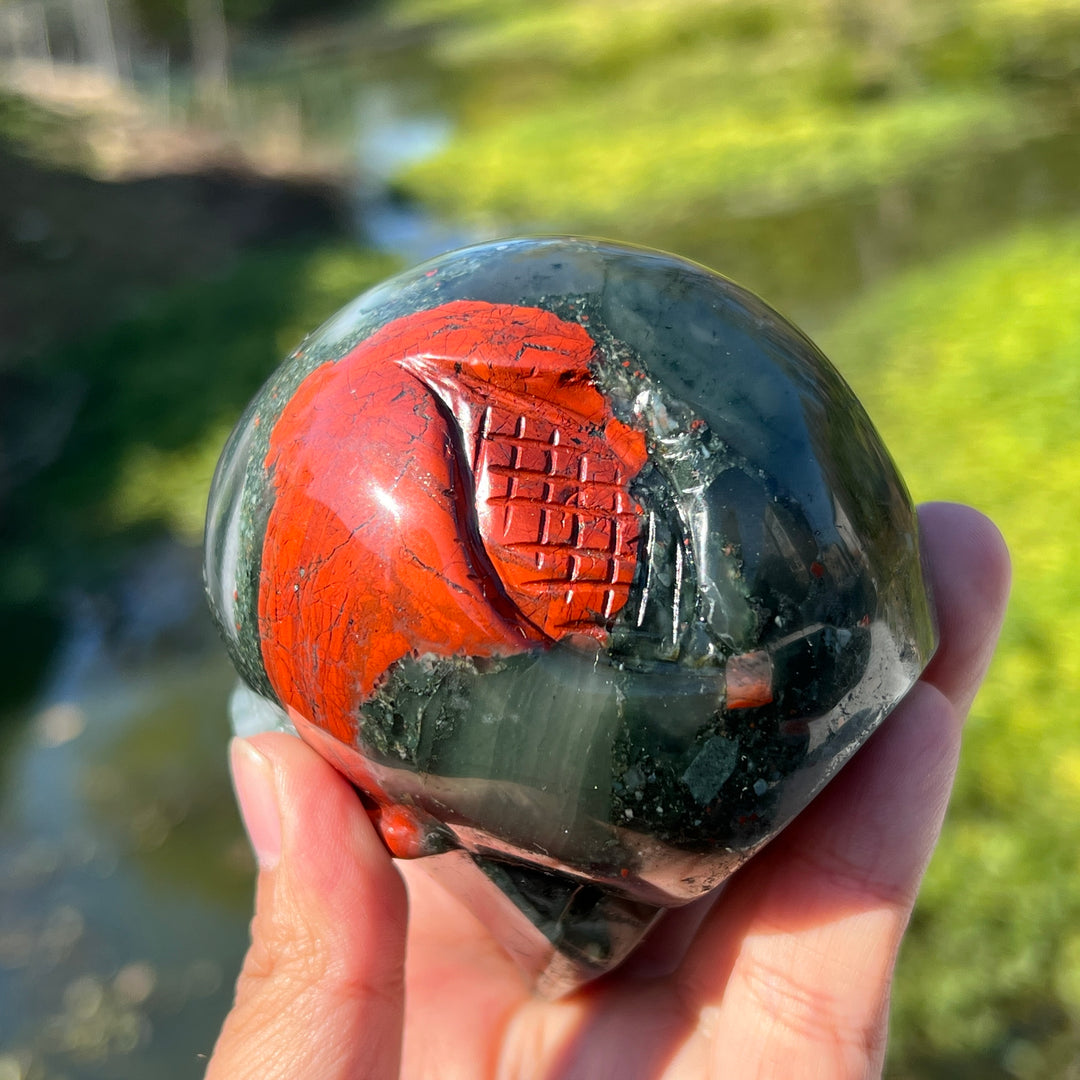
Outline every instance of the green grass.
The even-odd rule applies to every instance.
[[[1077,561],[1080,491],[1080,220],[1061,227],[1033,228],[907,276],[861,301],[824,342],[881,429],[916,497],[970,501],[999,522],[1014,559],[1014,592],[1000,650],[972,715],[948,826],[930,871],[902,964],[895,1004],[894,1061],[910,1063],[927,1056],[970,1055],[1008,1065],[1016,1076],[1054,1076],[1076,1052],[1080,1010],[1080,730],[1073,719],[1080,690],[1080,565]]]
[[[795,4],[766,0],[614,4],[600,0],[563,0],[543,5],[467,0],[407,0],[397,6],[399,19],[439,27],[432,62],[460,74],[460,125],[444,152],[407,170],[400,180],[407,191],[449,215],[481,222],[624,234],[692,221],[704,204],[721,213],[756,214],[824,197],[876,188],[947,165],[954,158],[1024,141],[1062,123],[1066,94],[1080,67],[1080,9],[1062,3],[958,0],[945,4],[916,0],[901,4]]]
[[[1020,123],[1020,109],[1004,95],[934,95],[845,109],[794,100],[772,111],[749,110],[724,100],[704,101],[694,95],[674,113],[663,103],[635,103],[607,96],[585,112],[575,104],[530,113],[461,137],[445,154],[411,170],[404,181],[413,191],[438,208],[480,220],[557,223],[559,228],[625,232],[631,219],[635,228],[652,229],[682,218],[707,201],[713,212],[752,214],[774,211],[811,199],[887,183],[943,160],[959,142],[969,150],[1010,143]]]
[[[87,167],[91,160],[77,114],[60,112],[46,108],[24,98],[6,91],[0,91],[0,142],[34,161],[52,166],[59,164],[71,167]]]

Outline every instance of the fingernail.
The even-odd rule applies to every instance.
[[[260,868],[264,870],[272,870],[279,862],[281,851],[281,824],[271,762],[244,738],[233,738],[230,747],[230,764],[235,793],[247,834]]]

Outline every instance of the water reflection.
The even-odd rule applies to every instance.
[[[670,248],[717,269],[757,291],[812,332],[828,324],[855,296],[892,274],[1033,220],[1067,215],[1080,209],[1080,186],[1076,181],[1076,163],[1080,158],[1080,131],[1068,130],[993,153],[975,151],[904,181],[877,188],[813,201],[775,213],[745,217],[719,214],[705,206],[693,223],[664,229],[662,234],[635,237],[638,241]]]
[[[476,232],[439,222],[418,204],[397,194],[393,180],[406,166],[437,153],[449,139],[454,125],[445,113],[431,111],[432,101],[407,103],[390,85],[382,84],[363,89],[357,96],[355,134],[353,138],[355,165],[352,195],[357,236],[368,244],[414,263],[477,239]]]
[[[209,1051],[230,998],[246,935],[253,867],[235,814],[224,761],[224,701],[233,680],[231,669],[206,634],[206,648],[154,655],[114,646],[86,603],[71,624],[70,637],[51,682],[50,702],[5,727],[5,779],[0,806],[0,1001],[0,1076],[92,1078],[200,1076],[204,1066],[196,1055]],[[183,584],[187,595],[198,596],[198,575],[191,571]],[[175,559],[193,572],[192,559]]]

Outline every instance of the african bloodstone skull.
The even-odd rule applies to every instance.
[[[429,859],[550,993],[566,989],[618,964],[659,911],[712,890],[804,807],[913,684],[934,650],[935,629],[920,566],[916,520],[902,481],[855,396],[811,342],[755,296],[702,267],[657,252],[582,239],[523,239],[455,251],[365,293],[302,344],[258,393],[231,435],[213,484],[207,527],[207,583],[212,609],[253,700],[294,728],[355,782],[393,854]]]

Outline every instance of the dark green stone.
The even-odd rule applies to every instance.
[[[660,907],[681,904],[718,884],[795,816],[869,735],[918,678],[935,646],[934,620],[922,575],[916,517],[905,487],[866,414],[838,373],[804,335],[752,294],[702,267],[661,253],[590,240],[550,238],[482,245],[436,259],[364,294],[312,336],[268,382],[240,421],[219,466],[208,518],[207,577],[211,605],[240,672],[259,696],[276,701],[263,665],[258,612],[259,591],[276,587],[260,573],[274,488],[264,465],[271,432],[287,401],[316,366],[338,360],[388,322],[459,300],[545,310],[586,329],[596,345],[589,376],[617,420],[644,435],[649,456],[628,487],[642,515],[630,600],[604,624],[603,642],[561,639],[516,655],[478,657],[418,651],[393,663],[355,710],[356,736],[347,749],[371,765],[369,796],[411,808],[443,847],[454,888],[479,898],[494,889],[516,914],[494,928],[551,989],[563,988],[616,964]],[[767,656],[769,699],[741,701],[728,684]],[[545,945],[523,945],[512,918],[524,919]],[[461,525],[476,541],[483,529],[475,519]]]

